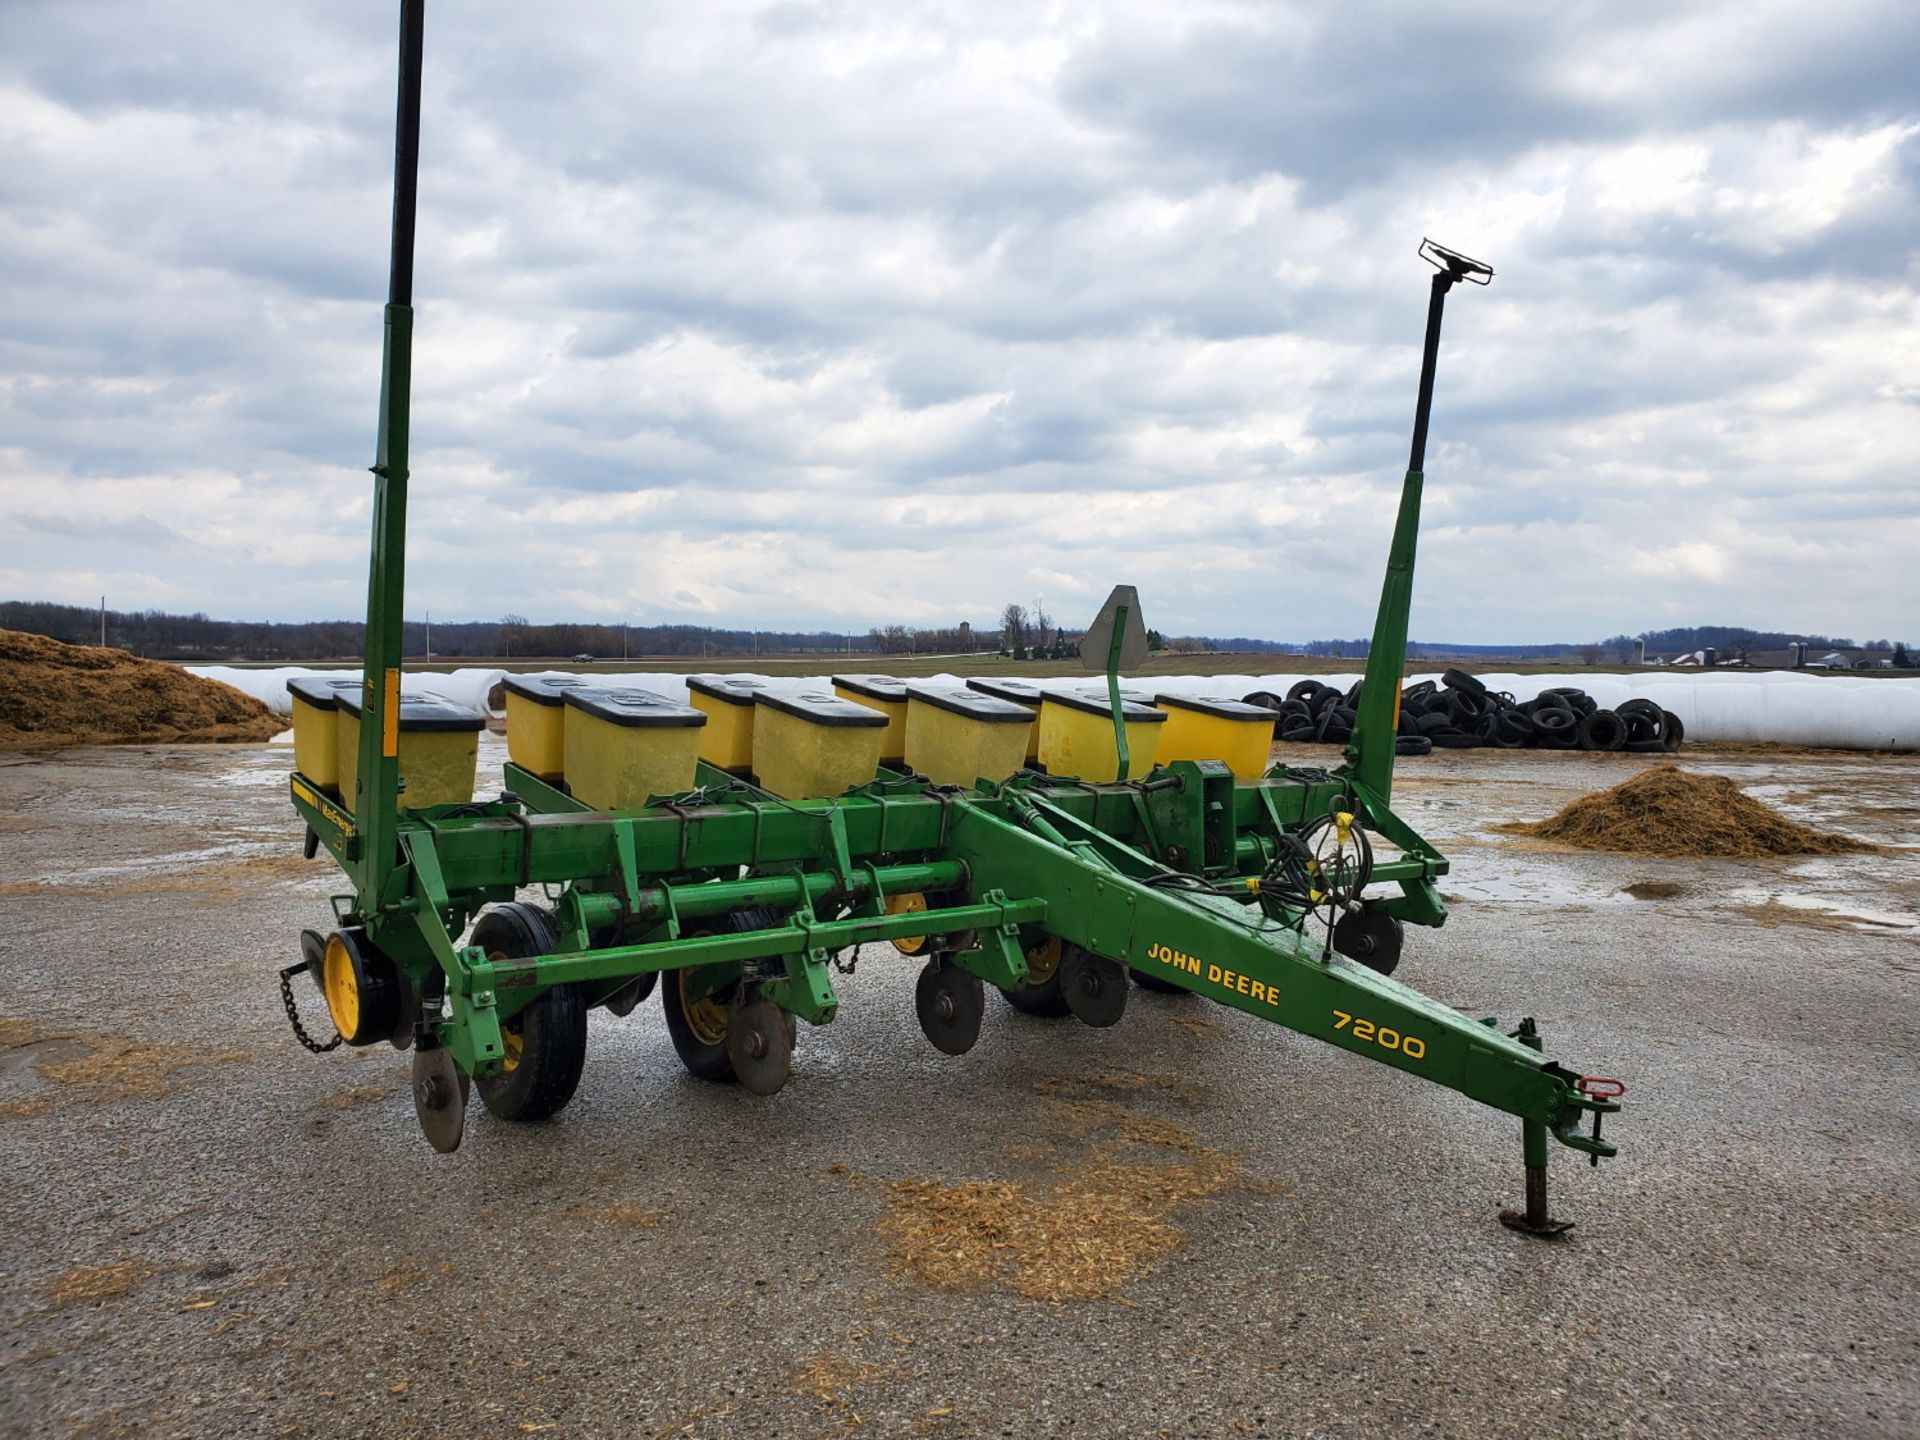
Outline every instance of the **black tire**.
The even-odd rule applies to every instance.
[[[1480,748],[1484,743],[1479,736],[1456,732],[1434,734],[1427,737],[1435,747],[1453,749]]]
[[[1242,703],[1257,705],[1272,710],[1280,710],[1284,703],[1283,698],[1273,692],[1257,690],[1242,696]]]
[[[1548,743],[1563,739],[1573,739],[1578,723],[1577,718],[1571,710],[1554,706],[1543,706],[1533,711],[1531,717],[1537,740]]]
[[[1464,730],[1472,728],[1488,711],[1490,703],[1485,695],[1455,690],[1448,695],[1446,707],[1457,725]]]
[[[662,1007],[673,1046],[684,1067],[697,1078],[716,1084],[736,1083],[737,1079],[726,1045],[726,1014],[738,987],[731,983],[699,1002],[690,1001],[685,993],[690,970],[684,968],[663,972],[660,988]],[[693,933],[738,932],[767,928],[778,918],[765,908],[735,911],[711,921],[711,927]]]
[[[1670,711],[1662,711],[1663,725],[1661,736],[1663,750],[1669,753],[1678,752],[1685,737],[1685,727],[1679,716]]]
[[[1533,718],[1515,708],[1503,708],[1497,711],[1495,737],[1502,744],[1525,745],[1533,739],[1536,729]]]
[[[576,1093],[584,1068],[587,1038],[587,1008],[577,986],[560,984],[544,991],[500,1027],[508,1051],[501,1074],[474,1082],[483,1102],[492,1115],[509,1122],[528,1123],[548,1119],[564,1107]],[[533,905],[514,903],[490,909],[476,924],[467,944],[483,949],[491,958],[522,959],[548,953],[558,941],[557,928],[550,913]]]
[[[1053,968],[1042,982],[999,989],[1007,1003],[1021,1013],[1041,1019],[1061,1019],[1069,1016],[1071,1011],[1062,989],[1059,962],[1060,950],[1055,948]],[[1054,937],[1038,946],[1029,947],[1028,954],[1030,962],[1035,953],[1049,944],[1058,947],[1064,944]]]
[[[1579,747],[1583,750],[1599,752],[1611,752],[1620,750],[1626,741],[1626,726],[1612,710],[1597,709],[1580,720],[1577,733]]]
[[[1022,1013],[1036,1018],[1051,1019],[1067,1018],[1071,1012],[1061,988],[1058,973],[1038,985],[1004,988],[1000,991],[1009,1005]]]
[[[1470,693],[1480,697],[1486,694],[1486,688],[1483,682],[1464,671],[1451,668],[1443,672],[1442,683],[1457,692]]]
[[[1542,692],[1542,697],[1555,697],[1578,717],[1582,718],[1593,713],[1598,707],[1597,703],[1584,691],[1576,687],[1554,687]]]
[[[1397,738],[1395,750],[1397,756],[1422,756],[1430,754],[1433,748],[1433,742],[1430,737],[1423,735],[1404,735]]]
[[[1439,713],[1430,713],[1420,717],[1416,723],[1418,732],[1429,737],[1444,734],[1459,733],[1458,727],[1450,715]]]
[[[665,972],[661,993],[663,1010],[673,1047],[686,1070],[698,1079],[717,1084],[735,1083],[737,1079],[726,1045],[725,1014],[738,985],[729,985],[700,1001],[689,1001],[685,991],[694,968],[688,967]],[[716,1023],[706,1002],[720,1013]]]
[[[1436,693],[1437,687],[1433,681],[1419,681],[1402,689],[1402,707],[1410,703],[1416,703],[1423,706]]]

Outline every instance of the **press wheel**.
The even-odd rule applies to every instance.
[[[984,1013],[984,986],[979,977],[937,957],[925,964],[917,980],[915,996],[916,1016],[925,1035],[941,1053],[957,1056],[968,1052],[978,1040]]]
[[[1025,1014],[1039,1018],[1058,1019],[1072,1013],[1060,989],[1060,968],[1063,944],[1057,936],[1049,936],[1024,950],[1029,969],[1024,983],[1018,986],[1001,988],[1002,995],[1011,1006]]]
[[[725,1049],[735,1075],[743,1087],[755,1095],[770,1096],[778,1092],[791,1076],[794,1034],[783,1009],[755,991],[737,993],[726,1021]]]

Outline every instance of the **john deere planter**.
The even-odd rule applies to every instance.
[[[1026,1014],[1110,1026],[1124,1018],[1130,980],[1224,1004],[1517,1117],[1524,1145],[1525,1206],[1501,1218],[1531,1234],[1555,1233],[1544,1186],[1549,1137],[1596,1159],[1615,1153],[1599,1129],[1620,1088],[1550,1059],[1530,1019],[1509,1032],[1429,999],[1393,979],[1405,925],[1440,926],[1446,860],[1392,810],[1396,691],[1404,655],[1428,421],[1444,299],[1456,283],[1488,281],[1489,267],[1428,242],[1432,280],[1414,433],[1362,697],[1343,765],[1329,772],[1248,761],[1245,707],[1179,704],[1176,719],[1119,693],[1118,673],[1146,652],[1139,601],[1129,586],[1115,590],[1081,652],[1106,678],[1095,699],[1042,705],[1037,748],[1052,770],[1029,769],[1032,706],[1002,696],[905,691],[878,676],[840,677],[838,695],[784,696],[713,681],[695,688],[696,707],[663,706],[635,693],[532,687],[508,700],[524,724],[498,798],[450,797],[450,769],[472,765],[471,730],[417,730],[454,721],[411,711],[402,697],[401,648],[422,0],[401,5],[397,171],[377,448],[364,686],[333,727],[350,758],[300,745],[291,801],[351,882],[331,933],[306,932],[299,965],[318,981],[341,1044],[411,1046],[421,1127],[442,1152],[460,1144],[469,1089],[501,1120],[536,1121],[564,1107],[582,1080],[591,1008],[626,1014],[658,986],[676,1051],[693,1074],[771,1096],[790,1076],[797,1027],[832,1024],[838,1011],[834,959],[855,947],[893,941],[912,974],[922,1029],[943,1053],[962,1054],[993,1019],[981,999],[989,986]],[[331,696],[314,694],[314,723],[334,720]],[[721,746],[704,739],[719,715],[728,729]],[[542,886],[540,906],[516,897]]]

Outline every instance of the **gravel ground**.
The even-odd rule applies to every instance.
[[[1518,1125],[1448,1093],[1201,1001],[1139,993],[1111,1031],[1028,1019],[997,1003],[973,1055],[941,1058],[913,1024],[909,966],[870,950],[832,1027],[803,1033],[794,1082],[767,1102],[684,1075],[653,1001],[624,1021],[596,1012],[582,1093],[555,1123],[509,1128],[475,1107],[461,1152],[437,1158],[416,1134],[402,1056],[386,1048],[313,1057],[292,1043],[272,980],[303,924],[323,924],[334,873],[299,861],[280,748],[78,751],[0,761],[0,828],[9,858],[0,959],[0,1435],[1220,1436],[1243,1435],[1911,1435],[1919,1431],[1920,1090],[1914,1082],[1920,894],[1912,853],[1753,864],[1566,855],[1490,831],[1633,772],[1638,757],[1456,752],[1402,765],[1404,810],[1454,856],[1452,923],[1412,938],[1401,978],[1477,1013],[1538,1016],[1553,1055],[1631,1083],[1618,1160],[1594,1170],[1557,1151],[1554,1206],[1579,1226],[1557,1246],[1502,1231],[1493,1212],[1519,1198]],[[1028,1298],[1051,1257],[1010,1249],[1006,1271],[968,1289],[932,1288],[947,1257],[903,1242],[906,1181],[1002,1182],[1005,1200],[1113,1262],[1081,1300]],[[1920,845],[1920,761],[1700,751],[1687,763],[1728,774],[1799,818],[1894,844]],[[1088,1181],[1157,1164],[1205,1183],[1137,1209]]]

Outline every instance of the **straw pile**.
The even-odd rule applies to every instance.
[[[1226,1190],[1260,1191],[1268,1187],[1244,1174],[1239,1158],[1201,1143],[1179,1126],[1108,1101],[1057,1101],[1061,1138],[1095,1141],[1092,1152],[1058,1164],[1050,1182],[895,1180],[882,1188],[888,1209],[878,1228],[891,1250],[895,1276],[934,1290],[1001,1288],[1030,1299],[1052,1302],[1089,1301],[1110,1295],[1178,1250],[1186,1238],[1173,1216]]]
[[[1751,858],[1848,853],[1876,848],[1868,843],[1804,826],[1751,798],[1725,777],[1692,773],[1668,764],[1652,768],[1613,788],[1582,797],[1543,822],[1514,824],[1507,829],[1583,848],[1654,856]]]
[[[175,667],[138,658],[119,650],[68,644],[18,632],[0,631],[0,749],[139,742],[262,742],[285,726],[263,703],[227,685],[197,677]]]

